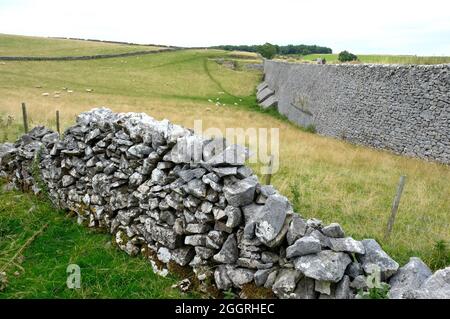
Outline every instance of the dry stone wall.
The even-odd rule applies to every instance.
[[[293,211],[290,201],[270,185],[261,185],[251,169],[244,166],[248,150],[235,145],[227,145],[223,139],[210,140],[194,135],[192,131],[165,121],[157,121],[142,113],[115,113],[103,108],[80,114],[75,125],[66,130],[63,136],[44,127],[37,127],[14,143],[0,144],[0,176],[9,180],[10,184],[21,189],[47,194],[55,206],[77,213],[79,223],[92,227],[102,227],[113,235],[118,246],[131,256],[146,251],[155,272],[165,276],[171,263],[184,267],[191,267],[201,283],[212,284],[222,291],[234,290],[238,292],[246,285],[265,289],[280,298],[354,298],[358,290],[367,288],[367,278],[379,272],[382,281],[391,283],[394,298],[450,297],[450,267],[434,274],[417,257],[399,270],[399,264],[387,255],[374,239],[359,241],[347,236],[339,224],[324,225],[320,220],[303,218]]]
[[[266,60],[264,64],[265,83],[261,85],[257,95],[263,107],[278,107],[278,111],[294,122],[305,127],[313,125],[319,134],[338,138],[380,149],[386,149],[396,153],[450,164],[450,64],[440,65],[388,65],[350,64],[328,65],[286,63]]]

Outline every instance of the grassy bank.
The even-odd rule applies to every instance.
[[[56,39],[52,38],[29,37],[13,35],[0,34],[0,56],[73,56],[124,53],[138,51],[154,50],[159,49],[159,47],[153,46],[145,46],[118,44],[100,42],[77,40]]]

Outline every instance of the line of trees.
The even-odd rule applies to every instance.
[[[291,44],[283,46],[275,45],[268,43],[261,45],[221,45],[212,47],[212,48],[225,50],[232,51],[237,51],[256,52],[261,53],[264,57],[269,58],[274,57],[265,56],[265,54],[269,53],[274,55],[279,54],[283,55],[294,54],[304,55],[313,54],[331,54],[332,50],[331,48],[314,45],[303,45],[305,44],[295,45]]]

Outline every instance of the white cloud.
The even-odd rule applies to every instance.
[[[323,0],[319,2],[307,1],[271,0],[247,1],[239,0],[217,1],[211,0],[117,1],[91,0],[63,1],[42,0],[38,1],[22,0],[16,1],[0,0],[0,32],[5,33],[48,36],[62,36],[116,40],[144,43],[168,44],[186,46],[206,46],[218,44],[255,44],[269,42],[281,44],[296,43],[318,44],[332,47],[336,51],[347,49],[356,53],[443,54],[450,55],[449,47],[450,31],[450,3],[446,0],[429,0],[425,2],[417,0],[403,1],[386,0],[370,1],[353,0],[341,1]]]

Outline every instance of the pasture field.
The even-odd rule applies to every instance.
[[[73,56],[121,53],[140,51],[152,51],[160,48],[156,46],[148,46],[117,44],[91,41],[59,39],[51,38],[46,38],[23,36],[0,34],[0,56]]]
[[[291,199],[297,212],[306,218],[313,217],[321,219],[326,223],[339,222],[349,235],[357,239],[376,238],[391,256],[403,264],[412,256],[419,256],[434,269],[450,264],[448,253],[434,247],[450,242],[450,170],[448,166],[400,156],[305,132],[272,111],[261,111],[256,103],[255,88],[263,75],[256,71],[231,70],[216,63],[213,58],[230,58],[230,52],[214,50],[184,50],[143,56],[86,61],[42,62],[6,62],[0,65],[0,114],[1,118],[0,140],[15,140],[21,132],[21,102],[27,103],[31,126],[42,124],[55,128],[55,111],[60,109],[63,128],[73,124],[77,114],[99,106],[107,106],[115,111],[128,112],[144,112],[158,119],[166,118],[175,123],[192,128],[196,119],[203,119],[203,128],[218,127],[224,132],[226,127],[259,128],[280,128],[280,169],[272,178],[273,185]],[[81,228],[45,203],[27,195],[2,191],[0,201],[0,268],[26,240],[30,233],[44,223],[49,223],[49,227],[26,251],[21,275],[10,280],[9,297],[50,296],[50,291],[57,291],[61,297],[81,297],[94,296],[105,297],[122,296],[126,293],[143,289],[132,296],[177,296],[176,292],[168,290],[174,279],[156,279],[146,263],[109,248],[103,252],[97,252],[103,244],[107,245],[109,235],[94,234]],[[92,271],[90,290],[77,295],[57,290],[61,288],[55,262],[61,262],[65,265],[69,262],[85,261]],[[407,175],[407,181],[392,236],[385,242],[383,236],[400,175]],[[121,274],[111,279],[94,279],[104,269],[112,269]],[[24,213],[36,206],[37,220]],[[133,275],[118,269],[126,265],[137,274]],[[146,288],[138,281],[144,277],[153,288]],[[119,281],[127,287],[125,292],[119,291]],[[29,227],[31,232],[20,233],[21,227]],[[57,255],[67,244],[70,249]],[[258,164],[252,166],[259,175]]]
[[[423,64],[427,65],[432,64],[441,64],[450,63],[450,57],[446,56],[425,56],[403,55],[371,55],[357,54],[358,61],[362,63],[387,64]],[[314,61],[319,58],[325,58],[328,63],[338,63],[338,54],[309,54],[311,55],[300,56],[292,55],[281,57],[282,58],[292,59],[294,61]]]

